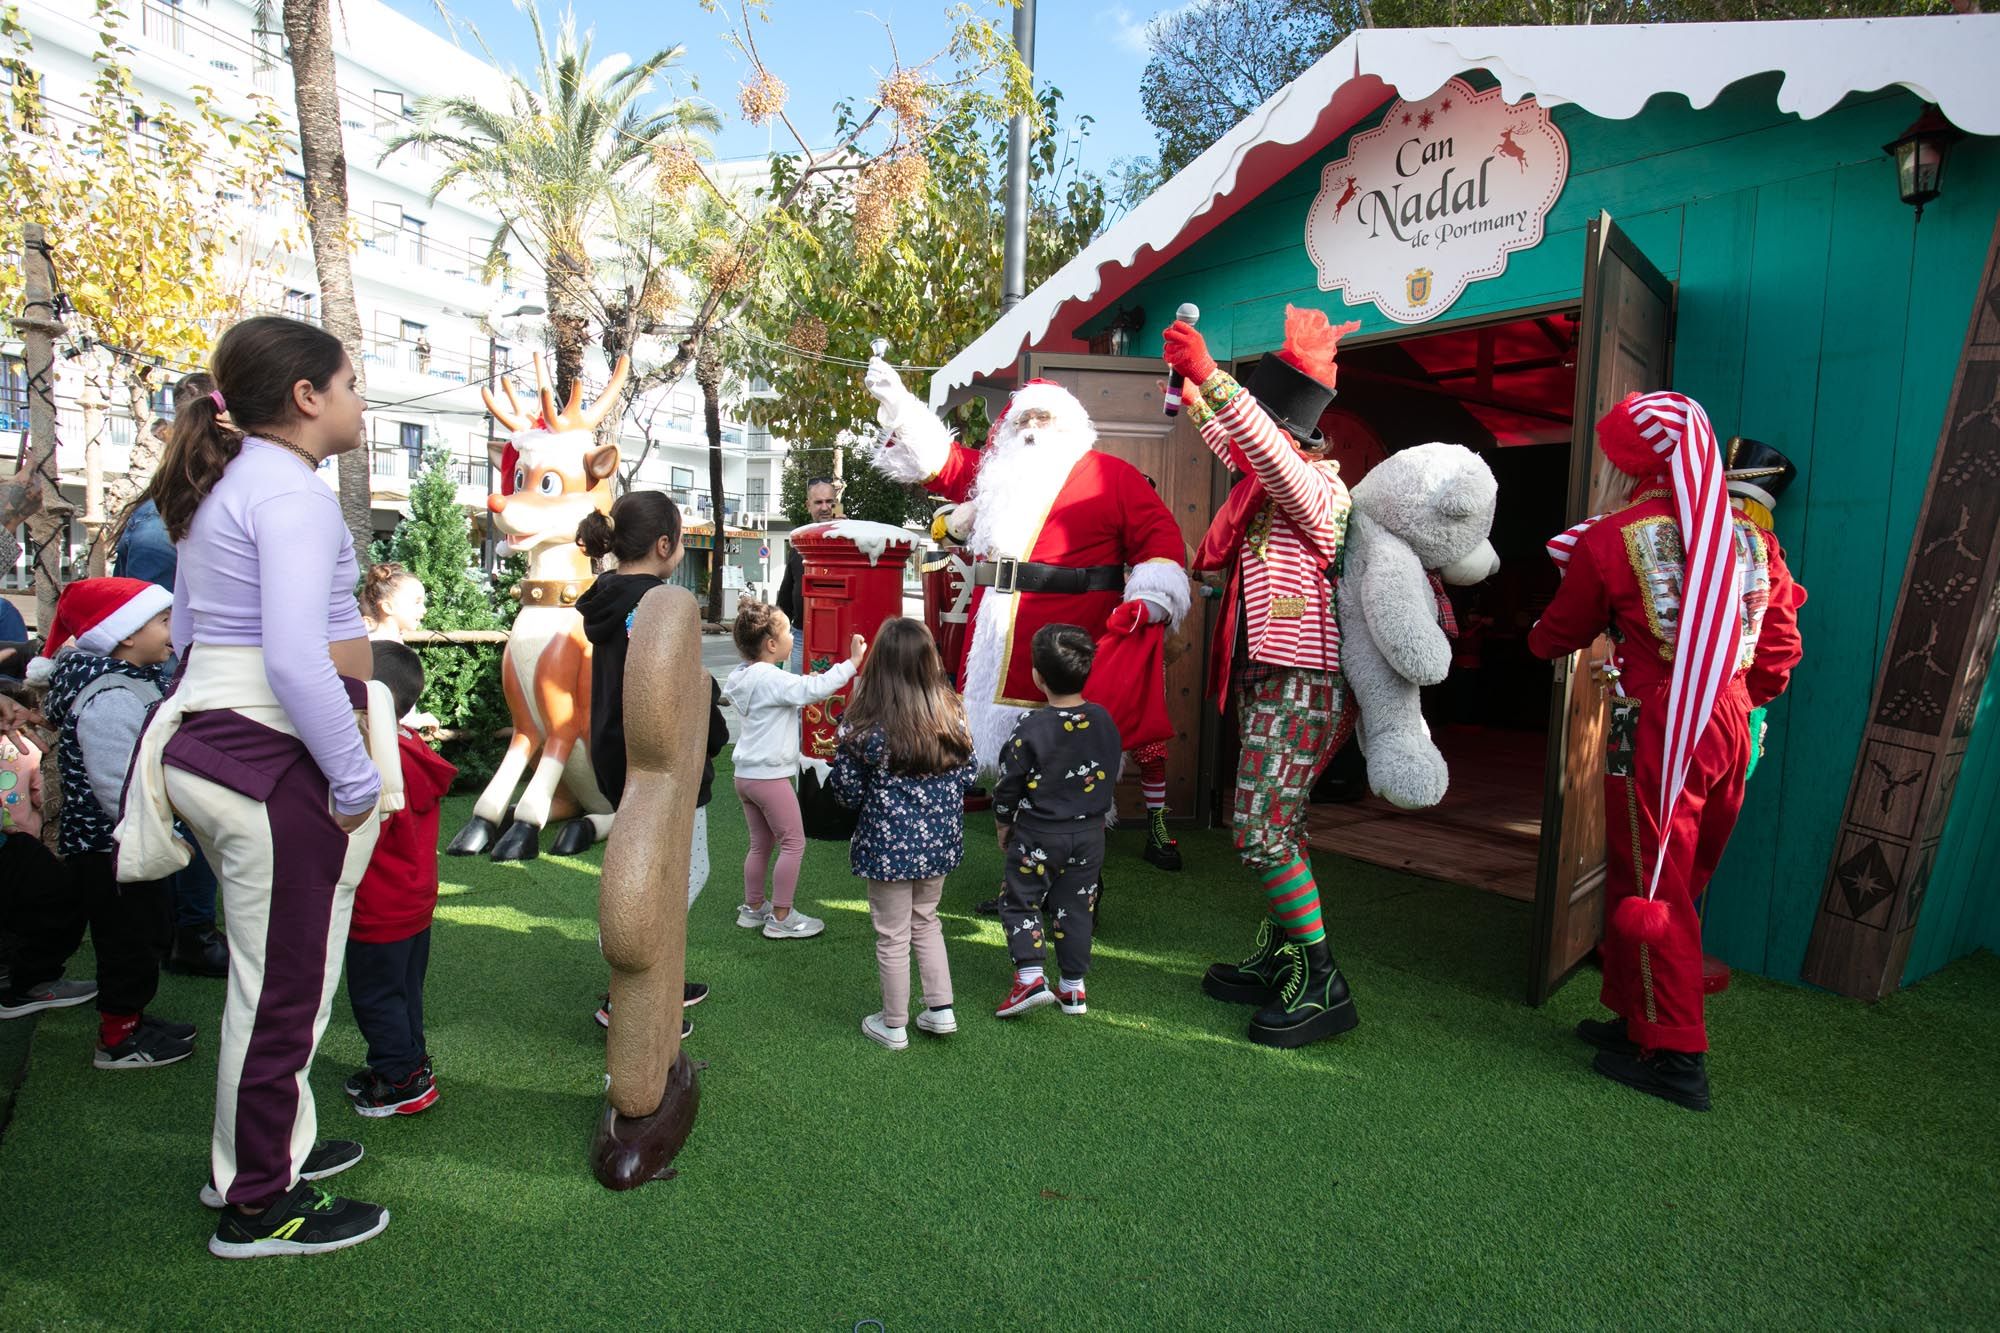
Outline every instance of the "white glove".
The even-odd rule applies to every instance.
[[[945,511],[946,515],[945,521],[948,534],[958,541],[963,542],[969,537],[973,529],[975,514],[974,506],[969,502],[951,508]]]
[[[879,402],[878,421],[885,431],[893,432],[904,417],[908,408],[913,405],[920,406],[892,367],[882,357],[871,357],[863,382],[869,392]]]

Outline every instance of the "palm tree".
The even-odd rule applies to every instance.
[[[323,325],[347,347],[358,377],[363,374],[362,335],[348,245],[348,200],[344,144],[339,106],[330,0],[283,0],[282,26],[292,70],[304,185],[304,202],[320,292]],[[359,558],[365,560],[372,533],[370,471],[366,452],[344,456],[338,468],[340,504]],[[253,6],[253,27],[260,36],[271,33],[271,0],[258,0]]]
[[[504,112],[468,95],[425,96],[414,105],[414,128],[391,142],[383,156],[420,144],[440,152],[447,164],[432,188],[433,199],[455,184],[465,184],[502,219],[488,256],[489,275],[506,268],[510,239],[542,267],[554,349],[557,397],[562,399],[581,372],[592,317],[605,312],[590,283],[595,266],[591,247],[611,230],[629,179],[643,172],[656,147],[705,151],[705,135],[721,124],[714,110],[681,97],[652,112],[638,107],[655,77],[679,62],[686,48],[675,45],[622,68],[592,67],[591,33],[577,34],[573,13],[565,11],[552,53],[536,3],[523,5],[535,35],[537,61],[534,80],[512,76]]]

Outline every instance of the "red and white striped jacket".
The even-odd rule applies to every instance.
[[[1276,666],[1334,671],[1340,669],[1339,636],[1330,571],[1344,539],[1351,501],[1334,463],[1307,459],[1254,399],[1228,373],[1218,370],[1201,386],[1201,401],[1189,409],[1209,447],[1226,463],[1232,463],[1232,443],[1265,488],[1265,504],[1250,523],[1232,572],[1231,601],[1239,588],[1249,655],[1253,661]]]

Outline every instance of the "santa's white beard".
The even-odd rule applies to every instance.
[[[1096,433],[1087,424],[1080,427],[1056,425],[1017,431],[1004,425],[983,453],[973,495],[974,521],[969,547],[981,556],[1026,559],[1053,504],[1078,460],[1093,448]],[[968,645],[965,696],[978,764],[990,771],[1023,709],[996,702],[1006,669],[1005,654],[1019,598],[1012,595],[994,595],[989,591],[981,600]]]
[[[1053,425],[1017,431],[1003,424],[983,453],[972,497],[974,512],[970,549],[983,556],[1025,559],[1053,503],[1075,465],[1094,446],[1095,430],[1088,426]]]

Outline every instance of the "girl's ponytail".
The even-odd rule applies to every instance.
[[[164,456],[142,498],[154,500],[171,539],[177,543],[184,539],[198,507],[242,448],[243,435],[221,421],[222,411],[215,394],[199,396],[177,410]]]

